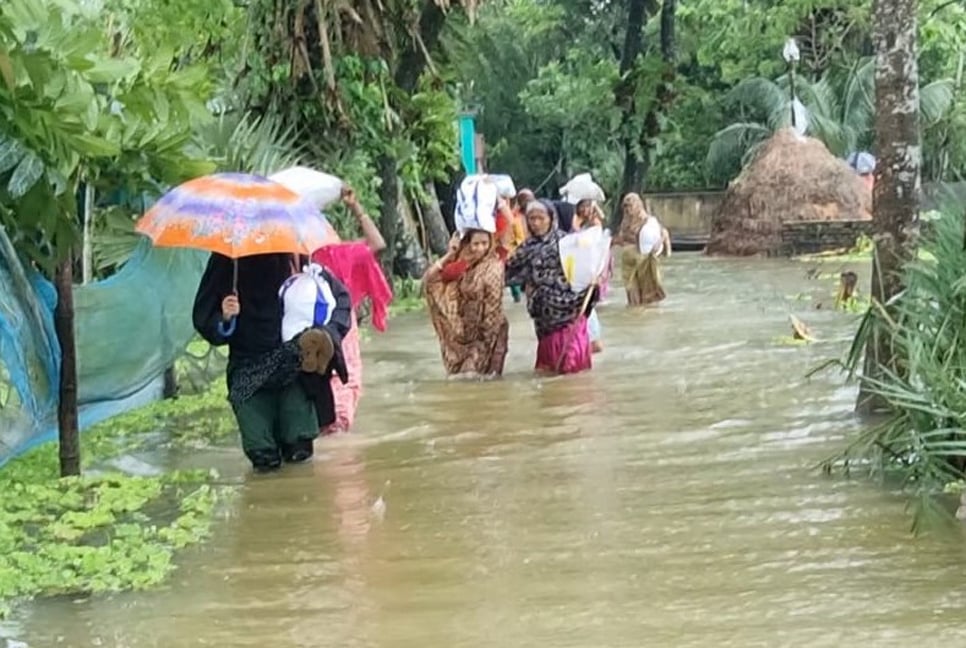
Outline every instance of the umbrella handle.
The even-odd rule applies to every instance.
[[[232,316],[226,324],[225,320],[220,320],[217,326],[217,332],[224,338],[228,338],[235,332],[237,325],[236,316]],[[238,281],[238,259],[233,257],[232,287],[231,294],[237,297],[238,293],[237,287]]]
[[[237,325],[237,318],[233,315],[227,323],[223,320],[219,321],[217,328],[218,333],[224,338],[228,338],[235,332]]]

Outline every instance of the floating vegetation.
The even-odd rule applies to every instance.
[[[209,535],[215,503],[229,491],[212,485],[215,474],[207,471],[171,471],[155,476],[138,476],[99,470],[106,462],[136,451],[167,444],[193,446],[218,443],[235,430],[225,399],[223,382],[203,394],[160,402],[102,423],[82,434],[82,453],[89,473],[80,477],[58,478],[57,443],[45,443],[0,468],[0,489],[5,494],[0,503],[0,617],[6,615],[14,602],[39,596],[87,594],[147,588],[160,583],[175,569],[175,551],[204,540]]]

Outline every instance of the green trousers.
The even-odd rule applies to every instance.
[[[310,444],[318,435],[319,429],[314,404],[298,382],[281,389],[262,389],[245,402],[233,407],[240,431],[243,451],[256,468],[269,468],[279,465],[283,456],[287,456],[300,445]]]
[[[522,286],[518,284],[511,284],[509,287],[514,302],[520,302],[522,297]]]

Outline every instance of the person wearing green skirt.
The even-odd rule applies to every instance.
[[[326,325],[307,329],[288,342],[282,342],[279,289],[298,267],[297,256],[284,254],[269,254],[245,257],[237,261],[237,292],[232,293],[233,260],[213,253],[198,288],[193,311],[193,323],[200,335],[214,346],[228,345],[229,360],[226,372],[228,394],[239,428],[243,450],[257,472],[277,470],[283,464],[305,462],[313,456],[313,444],[321,428],[336,420],[330,377],[334,371],[345,382],[348,376],[340,342],[351,327],[349,292],[331,273],[324,276],[334,295],[334,307]]]

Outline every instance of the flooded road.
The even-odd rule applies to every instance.
[[[737,261],[678,254],[665,268],[669,299],[657,309],[629,313],[618,290],[600,310],[606,348],[590,374],[538,380],[531,373],[535,341],[523,306],[510,304],[511,347],[505,380],[482,384],[445,381],[430,323],[423,312],[401,317],[365,344],[367,390],[355,434],[319,441],[316,462],[267,477],[251,476],[237,448],[191,457],[191,465],[213,465],[242,488],[209,543],[185,554],[170,584],[161,590],[80,601],[44,601],[27,608],[10,633],[31,646],[155,647],[588,648],[727,646],[966,646],[966,554],[961,536],[910,537],[904,500],[861,481],[823,478],[811,466],[840,448],[845,435],[856,426],[850,414],[855,395],[834,372],[804,381],[807,369],[845,350],[856,318],[830,311],[834,284],[806,279],[807,264],[787,261]],[[804,348],[782,345],[791,312],[811,325],[819,342]],[[794,298],[803,292],[819,296],[825,308]]]

